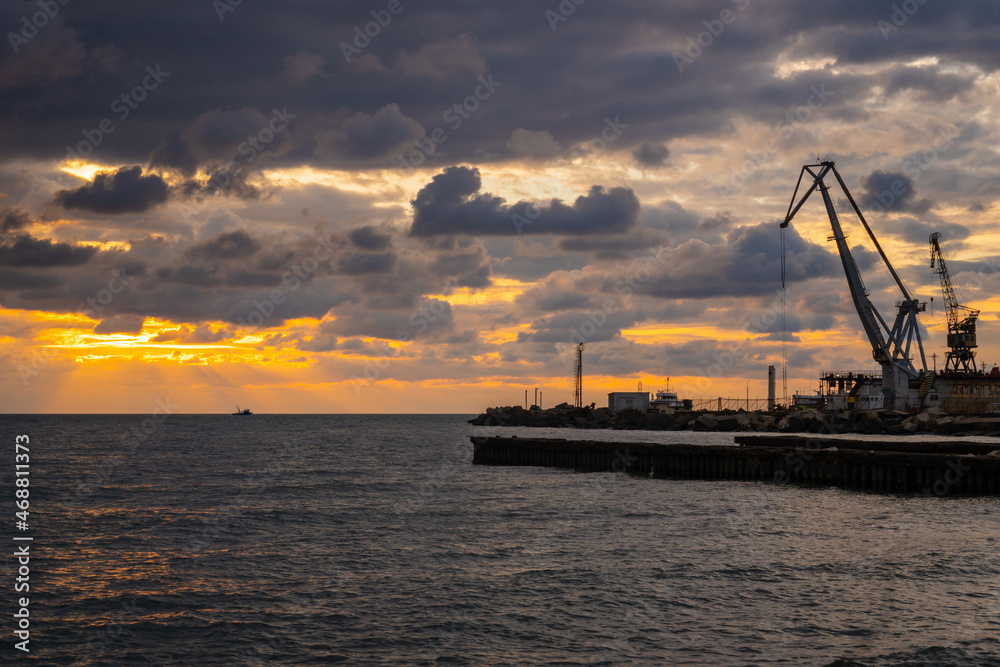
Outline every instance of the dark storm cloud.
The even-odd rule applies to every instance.
[[[397,103],[391,103],[371,115],[361,112],[339,122],[334,128],[320,130],[315,136],[317,156],[334,161],[342,159],[352,162],[365,162],[382,158],[393,158],[412,142],[425,134],[424,128],[416,121],[401,112]]]
[[[154,317],[180,323],[227,322],[237,323],[267,313],[267,326],[279,325],[287,319],[306,317],[321,318],[332,308],[357,299],[352,281],[331,276],[328,262],[309,265],[312,272],[302,272],[302,260],[315,255],[316,239],[281,242],[271,238],[266,251],[260,241],[241,231],[221,235],[197,246],[189,256],[184,250],[186,243],[155,239],[136,239],[128,250],[96,253],[96,248],[35,245],[31,254],[5,246],[0,252],[0,265],[13,256],[20,271],[0,270],[0,301],[8,308],[42,309],[54,312],[75,312],[81,304],[106,290],[115,276],[116,291],[112,301],[100,307],[101,320],[119,316]],[[291,252],[291,262],[264,270],[263,265],[273,265],[277,256],[287,256]],[[63,268],[39,270],[39,258]],[[76,266],[86,254],[94,256],[88,263]],[[293,276],[292,269],[299,269],[301,277]],[[281,290],[276,300],[272,300],[276,289]]]
[[[794,13],[790,1],[780,10],[784,12],[781,22],[786,28],[803,33],[804,38],[796,44],[792,55],[799,57],[834,56],[842,63],[868,63],[890,61],[918,60],[930,56],[940,56],[944,59],[971,62],[990,72],[1000,67],[1000,59],[995,48],[995,35],[1000,22],[1000,13],[996,4],[985,0],[969,0],[946,3],[927,2],[907,5],[907,12],[902,9],[902,3],[876,3],[853,0]]]
[[[861,179],[863,191],[858,197],[858,203],[864,209],[873,209],[879,211],[890,211],[920,213],[925,213],[934,205],[930,199],[916,199],[913,179],[904,173],[888,172],[878,170]]]
[[[0,244],[0,266],[33,267],[41,268],[50,267],[70,267],[85,264],[97,253],[97,248],[88,246],[81,246],[58,242],[54,242],[48,239],[37,239],[29,235],[21,235],[14,237],[9,237]]]
[[[781,255],[778,222],[733,228],[719,243],[710,244],[698,239],[693,239],[661,254],[661,267],[653,272],[651,278],[635,290],[639,294],[670,299],[734,296],[757,296],[770,293],[781,286]],[[819,245],[806,241],[790,226],[785,235],[786,257],[786,280],[791,283],[799,283],[812,279],[837,275],[839,268],[837,257]],[[611,273],[601,288],[610,294],[620,287],[624,276]]]
[[[316,77],[326,76],[323,71],[325,64],[324,57],[302,51],[286,56],[282,61],[284,66],[283,75],[288,82],[294,85],[300,84]]]
[[[687,210],[679,203],[672,201],[666,201],[659,205],[643,207],[643,218],[645,225],[653,229],[665,230],[674,235],[679,234],[684,235],[688,232],[695,230],[699,224],[699,216],[696,212]]]
[[[442,253],[429,265],[429,270],[432,274],[444,277],[455,287],[463,287],[480,288],[491,285],[492,269],[485,248],[480,246],[458,252]]]
[[[149,153],[149,164],[153,167],[169,168],[176,169],[187,175],[194,174],[198,166],[198,161],[188,145],[181,137],[179,132],[171,131],[163,140],[161,144]]]
[[[43,274],[32,271],[22,271],[0,268],[0,290],[49,290],[59,288],[66,282],[64,277],[50,274]],[[6,307],[16,307],[9,298],[4,300]]]
[[[359,252],[361,253],[352,253],[341,257],[338,263],[338,273],[346,275],[361,275],[392,272],[396,266],[398,258],[394,252],[378,253]]]
[[[239,230],[221,234],[201,244],[191,247],[185,254],[191,258],[208,259],[239,259],[248,257],[258,252],[262,247],[260,243],[243,230]]]
[[[182,343],[199,343],[203,344],[220,342],[233,333],[223,326],[213,331],[209,324],[193,328],[189,327],[181,327],[178,329],[163,331],[153,338],[150,342],[159,343],[169,342]]]
[[[337,310],[335,320],[323,324],[321,328],[324,332],[346,337],[353,336],[373,337],[388,340],[440,339],[454,332],[454,321],[451,304],[440,299],[421,299],[412,311],[390,311],[379,309],[368,309],[349,306]]]
[[[231,159],[249,137],[256,136],[261,129],[267,127],[269,120],[268,116],[255,107],[245,107],[234,110],[217,108],[197,116],[185,133],[189,149],[203,161],[217,161]],[[282,133],[272,135],[280,142],[284,137]],[[249,149],[248,142],[244,148]]]
[[[633,151],[633,157],[640,165],[648,167],[659,167],[664,166],[669,155],[670,151],[665,145],[653,143],[646,141],[638,148]]]
[[[261,198],[261,190],[255,186],[246,182],[250,172],[232,164],[228,163],[223,165],[214,165],[207,168],[205,178],[200,180],[195,178],[185,181],[179,189],[184,196],[194,198],[219,196],[232,197],[245,200],[256,200]]]
[[[307,340],[301,341],[297,344],[296,349],[307,352],[329,352],[339,348],[339,340],[334,336],[316,336]],[[386,356],[391,351],[384,349],[378,350],[379,354],[368,356]],[[377,350],[367,350],[363,353],[373,352]]]
[[[935,67],[907,67],[903,66],[891,69],[883,74],[880,79],[886,94],[890,95],[907,90],[916,91],[919,98],[931,102],[945,102],[958,95],[970,90],[973,86],[975,81],[973,77],[946,73]]]
[[[0,234],[5,234],[17,231],[31,223],[30,218],[26,213],[20,210],[5,210],[0,213]]]
[[[704,217],[695,211],[689,210],[677,202],[668,200],[654,205],[643,205],[641,217],[644,226],[656,231],[665,233],[674,246],[696,238],[709,243],[716,243],[722,236],[728,227],[732,227],[732,221],[727,213],[719,213],[709,217]]]
[[[101,320],[92,331],[96,334],[137,334],[141,332],[145,318],[142,316],[116,316]]]
[[[772,120],[805,103],[811,85],[826,84],[835,95],[822,111],[836,117],[863,113],[859,104],[877,86],[941,97],[962,93],[967,83],[943,66],[873,77],[827,73],[776,78],[773,60],[788,48],[792,58],[832,58],[839,63],[894,63],[937,57],[944,63],[971,63],[990,71],[1000,66],[995,37],[1000,20],[995,3],[979,0],[921,4],[915,14],[883,36],[877,22],[892,20],[893,4],[850,1],[816,6],[788,0],[771,3],[657,3],[640,0],[582,6],[553,31],[542,6],[530,0],[514,0],[495,7],[454,3],[427,8],[411,5],[348,63],[339,46],[354,39],[354,27],[371,20],[369,5],[356,2],[318,4],[301,0],[277,4],[238,5],[221,22],[211,2],[194,8],[167,2],[63,4],[57,17],[17,52],[0,49],[0,89],[6,93],[0,115],[5,146],[2,159],[30,158],[60,159],[106,117],[116,126],[93,151],[101,163],[134,164],[150,158],[153,165],[184,170],[230,158],[247,133],[259,130],[257,110],[286,105],[297,117],[281,150],[268,150],[271,157],[289,164],[335,163],[362,166],[394,158],[394,153],[440,126],[448,137],[428,159],[439,166],[509,155],[507,144],[519,128],[550,133],[558,146],[571,147],[600,139],[606,118],[619,117],[628,127],[610,148],[648,154],[647,142],[717,132],[741,114]],[[719,12],[744,6],[737,18],[681,73],[675,59]],[[147,66],[159,63],[171,74],[124,118],[110,110],[112,104],[142,81]],[[445,113],[474,94],[479,76],[489,73],[503,85],[456,126],[442,119]],[[28,3],[11,3],[0,9],[0,25],[17,27]]]
[[[591,262],[590,257],[583,253],[569,253],[557,248],[550,249],[540,252],[534,252],[534,246],[515,245],[513,251],[502,253],[492,249],[497,245],[488,239],[486,245],[491,248],[491,254],[495,259],[492,265],[495,276],[511,278],[523,281],[541,280],[555,271],[566,271],[579,270]]]
[[[400,248],[381,251],[363,251],[350,241],[351,231],[303,237],[296,233],[260,236],[243,229],[230,229],[192,245],[188,239],[141,238],[132,240],[127,250],[104,251],[25,237],[9,237],[0,247],[0,301],[8,308],[44,309],[55,312],[73,312],[83,302],[104,290],[117,270],[126,276],[126,286],[99,312],[100,319],[154,317],[180,323],[228,322],[254,326],[276,326],[289,319],[308,317],[321,319],[329,313],[353,325],[343,335],[385,335],[388,326],[406,326],[415,312],[415,332],[443,341],[449,336],[469,336],[452,330],[452,316],[445,302],[429,301],[427,295],[446,294],[457,288],[482,288],[491,285],[491,260],[481,243],[474,239],[458,240],[447,249],[413,248],[387,240]],[[387,241],[371,231],[354,235],[362,244],[383,245]]]
[[[644,229],[633,230],[627,235],[609,237],[593,236],[564,238],[559,241],[559,248],[571,252],[583,252],[590,253],[595,260],[621,260],[632,256],[639,250],[661,246],[669,240],[666,234]]]
[[[541,290],[533,289],[523,295],[518,300],[532,300],[538,308],[544,311],[551,312],[583,308],[589,302],[589,295],[572,292],[551,292],[547,290]]]
[[[413,201],[414,215],[410,235],[418,236],[453,235],[457,234],[488,235],[547,234],[566,235],[611,234],[627,231],[637,222],[640,204],[630,188],[616,187],[606,191],[600,186],[593,186],[588,194],[578,197],[570,207],[557,199],[538,207],[531,203],[521,202],[508,206],[503,198],[480,192],[481,181],[479,169],[457,166],[446,169],[421,190]]]
[[[587,342],[599,342],[612,340],[620,336],[621,330],[631,326],[644,317],[633,312],[621,311],[609,314],[597,309],[592,311],[584,310],[563,312],[552,316],[543,318],[532,323],[530,332],[519,332],[517,342],[550,343],[569,343],[574,331],[579,332],[585,325],[594,327],[594,332],[585,338]]]
[[[392,238],[390,234],[377,231],[373,226],[366,226],[352,230],[348,235],[352,243],[359,249],[371,251],[377,251],[384,250],[389,247]]]
[[[949,243],[957,244],[970,236],[971,230],[964,225],[938,220],[932,223],[917,220],[908,216],[895,220],[891,226],[884,226],[883,233],[895,236],[914,244],[928,245],[930,233],[940,232]]]
[[[60,190],[55,197],[55,202],[68,209],[80,209],[96,213],[115,214],[144,212],[167,200],[169,188],[164,180],[157,174],[142,175],[142,166],[123,167],[113,172],[100,172],[95,175],[92,181],[74,190]]]

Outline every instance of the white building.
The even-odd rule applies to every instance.
[[[649,394],[645,392],[613,392],[608,394],[609,404],[609,408],[615,412],[627,410],[638,410],[644,413],[647,412],[649,405]]]

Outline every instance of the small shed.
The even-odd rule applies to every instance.
[[[612,411],[617,412],[628,410],[638,410],[644,413],[648,411],[649,403],[649,394],[645,392],[613,392],[608,394],[609,403],[609,407]]]

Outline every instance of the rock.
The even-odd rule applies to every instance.
[[[725,414],[723,415],[719,415],[716,419],[718,431],[728,432],[735,431],[738,427],[740,417],[745,417],[745,415],[739,414]]]
[[[779,422],[778,429],[783,432],[802,432],[806,430],[807,422],[800,414],[789,414]]]
[[[719,423],[717,419],[711,415],[707,414],[703,414],[695,420],[694,426],[694,430],[699,431],[712,431],[717,430]]]

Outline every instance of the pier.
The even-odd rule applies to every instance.
[[[1000,496],[1000,443],[996,446],[973,443],[894,443],[811,438],[741,437],[732,447],[682,444],[628,443],[532,438],[474,437],[474,464],[484,465],[557,467],[589,472],[611,471],[663,479],[735,480],[842,488],[876,493],[945,496]],[[912,451],[897,451],[919,445]]]

